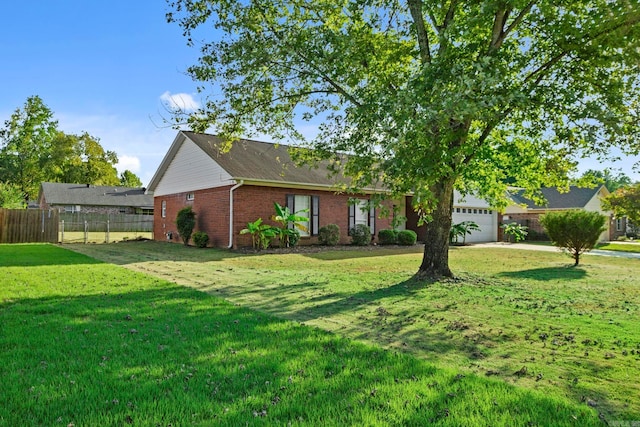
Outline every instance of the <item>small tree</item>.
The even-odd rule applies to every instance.
[[[177,215],[176,224],[178,232],[183,240],[185,246],[187,246],[192,234],[193,230],[195,226],[195,221],[196,213],[192,210],[191,205],[180,210]]]
[[[605,223],[607,218],[597,212],[592,212],[577,210],[571,210],[562,212],[550,212],[540,217],[540,223],[542,224],[554,245],[567,251],[575,261],[575,267],[579,264],[580,255],[594,248],[600,235],[606,228]]]

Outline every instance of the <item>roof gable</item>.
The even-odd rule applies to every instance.
[[[66,205],[135,207],[144,208],[153,208],[153,195],[145,194],[145,188],[138,188],[114,186],[99,186],[84,184],[54,183],[44,182],[41,184],[39,200],[43,201],[50,205]]]
[[[535,210],[536,209],[578,209],[585,208],[593,198],[597,196],[601,191],[603,187],[589,188],[583,188],[575,186],[570,186],[569,191],[564,193],[553,187],[545,187],[540,190],[546,201],[545,205],[539,205],[530,199],[524,197],[524,189],[512,194],[512,198],[516,204],[525,205],[527,209]]]
[[[172,164],[177,161],[182,146],[190,141],[194,143],[207,157],[215,162],[232,180],[260,182],[270,185],[285,187],[290,186],[312,186],[330,188],[335,188],[341,184],[349,184],[351,180],[339,174],[335,176],[329,176],[329,161],[321,161],[316,165],[308,165],[298,166],[291,158],[288,145],[270,143],[244,139],[233,142],[227,152],[224,148],[224,141],[217,136],[186,131],[180,131],[149,185],[149,190],[154,192],[158,195],[167,193],[163,189],[157,192],[165,178],[176,179],[169,176]],[[215,186],[211,183],[209,187]]]

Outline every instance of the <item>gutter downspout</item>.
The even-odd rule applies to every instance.
[[[233,212],[234,214],[233,203],[234,199],[233,194],[234,190],[240,187],[244,184],[244,180],[241,180],[229,190],[229,205],[230,203],[229,212],[229,241],[228,248],[231,249],[233,245],[233,223],[234,217]]]

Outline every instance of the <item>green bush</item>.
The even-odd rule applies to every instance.
[[[566,250],[571,255],[575,262],[575,266],[579,265],[580,255],[594,248],[599,238],[600,234],[606,230],[606,217],[596,212],[577,210],[571,210],[562,212],[550,212],[541,216],[540,221],[555,246],[559,247]]]
[[[193,234],[192,238],[195,244],[198,248],[205,248],[207,245],[209,241],[209,237],[207,233],[202,231],[198,231]]]
[[[191,205],[180,210],[177,215],[176,224],[179,234],[182,239],[185,246],[187,245],[191,237],[196,221],[196,213],[192,210]]]
[[[398,237],[399,231],[390,229],[383,229],[378,232],[378,240],[379,244],[384,245],[392,245],[398,243]]]
[[[337,245],[340,239],[340,230],[338,225],[334,224],[329,224],[322,227],[318,230],[318,240],[320,244],[328,246],[332,246]]]
[[[351,228],[350,231],[351,241],[353,245],[362,246],[366,246],[370,244],[371,240],[371,233],[370,229],[367,225],[363,224],[357,224],[356,226]]]
[[[398,244],[403,245],[410,246],[415,244],[417,240],[417,233],[411,230],[403,230],[398,233]]]

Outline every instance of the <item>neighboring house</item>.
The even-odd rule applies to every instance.
[[[309,219],[304,224],[309,232],[302,233],[300,244],[316,244],[319,227],[335,223],[340,228],[342,244],[351,242],[347,231],[357,223],[370,226],[374,240],[378,230],[391,227],[392,218],[381,216],[379,209],[368,208],[367,203],[373,194],[385,191],[380,188],[366,188],[359,194],[348,194],[339,190],[341,184],[348,184],[349,180],[343,176],[328,177],[328,162],[312,166],[296,166],[289,157],[288,146],[242,139],[233,143],[227,152],[223,148],[223,142],[217,136],[180,131],[151,181],[148,191],[153,192],[155,201],[154,236],[158,240],[180,241],[175,223],[178,210],[190,205],[196,213],[196,229],[208,233],[212,247],[242,247],[251,245],[251,236],[239,234],[250,223],[261,217],[265,223],[274,224],[270,219],[274,212],[274,201],[295,211],[308,210],[304,215]],[[493,217],[493,230],[497,230],[497,218],[484,202],[477,206],[465,207],[464,215],[471,217],[478,222],[485,218]],[[395,204],[397,214],[405,216],[410,197],[401,200],[385,202],[385,208],[391,213]],[[409,216],[406,227],[419,231],[416,218]],[[495,240],[498,234],[491,237],[486,240]]]
[[[522,191],[510,194],[514,204],[506,208],[502,221],[506,223],[516,222],[529,227],[529,231],[533,236],[545,234],[544,230],[539,221],[540,215],[552,211],[563,211],[576,209],[599,212],[608,218],[606,225],[607,229],[600,237],[600,241],[614,240],[625,232],[626,224],[620,224],[613,217],[610,212],[604,211],[601,204],[601,199],[610,193],[604,186],[593,188],[583,188],[571,186],[568,192],[561,192],[555,188],[542,188],[541,192],[547,202],[543,205],[539,205],[524,196]]]
[[[98,186],[85,184],[52,183],[42,182],[38,199],[39,209],[55,209],[63,213],[88,213],[111,214],[153,214],[153,195],[148,193],[145,188],[136,188],[113,186]]]

